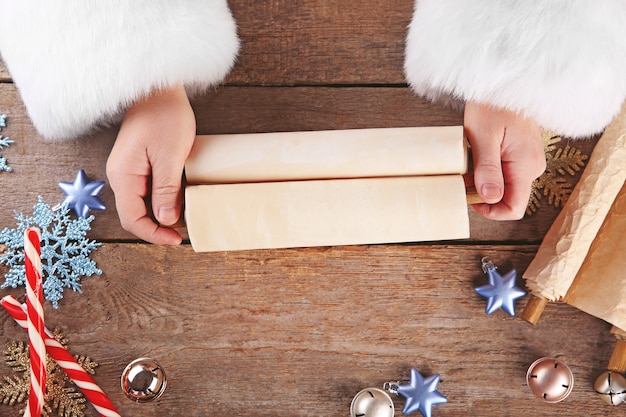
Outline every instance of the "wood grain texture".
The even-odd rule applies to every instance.
[[[607,416],[615,411],[596,398],[592,383],[607,365],[615,342],[608,324],[564,304],[550,303],[536,327],[518,317],[526,301],[517,303],[517,318],[499,311],[489,316],[484,313],[486,302],[473,289],[487,282],[479,260],[489,254],[502,271],[524,271],[559,210],[544,203],[537,213],[518,222],[488,222],[469,208],[471,237],[465,241],[412,245],[373,245],[195,254],[188,243],[175,248],[142,244],[119,226],[113,194],[108,186],[100,193],[108,209],[97,213],[88,237],[106,242],[93,256],[104,275],[83,279],[83,294],[67,292],[57,311],[46,302],[46,325],[63,328],[73,353],[88,355],[100,364],[95,378],[125,416],[236,416],[240,417],[291,416],[347,416],[353,395],[365,387],[381,387],[384,382],[408,378],[410,367],[416,367],[426,375],[441,374],[439,389],[450,401],[434,408],[432,417],[461,416]],[[403,73],[404,38],[415,2],[268,0],[254,1],[230,0],[243,46],[238,61],[223,86],[193,100],[199,134],[450,125],[463,124],[462,114],[415,97],[405,85]],[[117,132],[116,126],[70,142],[48,143],[37,134],[4,65],[0,61],[0,113],[8,114],[8,127],[1,132],[16,142],[1,152],[15,172],[1,173],[0,228],[14,228],[13,210],[29,214],[39,194],[53,205],[64,198],[56,183],[73,180],[78,170],[84,168],[90,179],[106,179],[105,164]],[[561,404],[549,405],[536,400],[525,385],[526,368],[538,357],[564,355],[576,378],[573,394]],[[158,401],[146,404],[131,403],[121,391],[119,379],[126,364],[141,356],[151,356],[165,366],[169,387]],[[0,348],[6,341],[27,339],[8,316],[0,311]],[[18,408],[0,404],[0,416],[18,416]],[[576,142],[576,146],[589,155],[596,141]],[[0,296],[11,294],[23,300],[22,289],[0,289]],[[0,359],[0,377],[11,372]],[[396,399],[396,416],[401,415],[402,401]],[[88,417],[98,415],[90,407]]]
[[[100,364],[95,378],[125,416],[278,416],[346,416],[353,396],[364,387],[380,387],[385,381],[407,378],[410,367],[416,367],[426,374],[441,373],[439,389],[451,401],[435,408],[434,416],[553,416],[609,415],[611,408],[602,406],[590,387],[609,357],[614,341],[607,324],[563,304],[550,304],[538,326],[531,326],[518,317],[513,318],[500,311],[486,316],[484,299],[475,293],[473,288],[486,282],[479,260],[489,254],[502,271],[525,268],[538,248],[534,246],[444,246],[381,245],[195,254],[188,245],[172,247],[132,244],[105,244],[94,256],[104,275],[83,280],[83,294],[67,293],[58,310],[46,309],[47,326],[64,328],[74,354],[88,354]],[[573,394],[561,405],[546,405],[535,399],[525,385],[525,370],[537,357],[564,354],[576,377]],[[165,394],[155,403],[137,405],[124,398],[118,382],[124,366],[140,355],[154,357],[164,366],[169,378]],[[0,315],[0,326],[5,340],[25,340],[25,336],[6,315]],[[7,415],[11,408],[0,404],[0,414]],[[0,363],[0,374],[7,374],[6,366]]]
[[[229,1],[230,5],[239,27],[238,31],[242,44],[241,53],[235,69],[227,79],[228,83],[256,85],[339,84],[373,84],[406,83],[403,73],[404,43],[407,29],[413,10],[413,1],[380,2],[375,0],[360,1],[358,5],[340,0],[320,1],[292,0],[262,0],[253,2],[241,1]]]

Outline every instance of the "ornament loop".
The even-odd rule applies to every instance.
[[[482,267],[484,273],[488,273],[490,271],[496,270],[497,268],[490,257],[486,256],[481,259]]]
[[[398,394],[399,384],[400,386],[400,381],[395,381],[397,382],[385,382],[383,385],[383,390],[393,394]]]

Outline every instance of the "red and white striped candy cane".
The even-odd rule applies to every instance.
[[[40,255],[40,233],[38,228],[27,228],[24,233],[24,252],[25,260],[27,312],[27,327],[29,343],[30,363],[30,390],[27,409],[24,417],[40,417],[45,399],[46,383],[46,347],[44,341],[44,334],[45,330],[43,304],[43,292],[42,269]]]
[[[44,335],[48,353],[58,364],[92,404],[98,413],[104,417],[121,417],[115,407],[110,400],[93,379],[80,365],[70,353],[57,341],[49,330],[45,329]],[[25,311],[25,306],[12,296],[5,296],[1,301],[2,305],[6,310],[22,328],[27,329],[27,315]]]

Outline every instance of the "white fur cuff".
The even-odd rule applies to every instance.
[[[0,52],[21,94],[30,116],[39,132],[50,138],[72,137],[86,133],[96,125],[112,121],[130,104],[156,88],[182,84],[194,91],[203,90],[221,81],[232,67],[239,47],[235,24],[225,0],[180,0],[167,2],[151,0],[112,0],[100,1],[78,0],[34,0],[22,1],[0,0],[0,7],[3,17],[0,27]]]
[[[445,97],[463,101],[476,101],[515,111],[533,119],[544,128],[572,137],[587,136],[601,131],[618,112],[626,93],[626,2],[615,0],[553,0],[549,1],[473,0],[418,0],[407,38],[405,69],[407,79],[414,91],[435,100]]]

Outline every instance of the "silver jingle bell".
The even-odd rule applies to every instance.
[[[350,417],[393,417],[395,412],[393,402],[390,396],[383,390],[376,388],[368,388],[358,392],[352,401],[350,408]]]
[[[626,378],[617,372],[605,371],[597,378],[594,384],[594,388],[596,392],[605,403],[612,405],[617,405],[626,401]]]
[[[123,372],[121,379],[121,383],[122,389],[131,400],[138,402],[146,402],[154,400],[161,396],[165,389],[167,383],[165,373],[163,369],[155,360],[148,358],[139,358],[127,365]]]
[[[534,395],[546,402],[551,403],[559,402],[565,399],[571,392],[573,388],[574,380],[573,374],[567,365],[558,359],[552,358],[541,358],[532,363],[527,372],[527,383]]]

